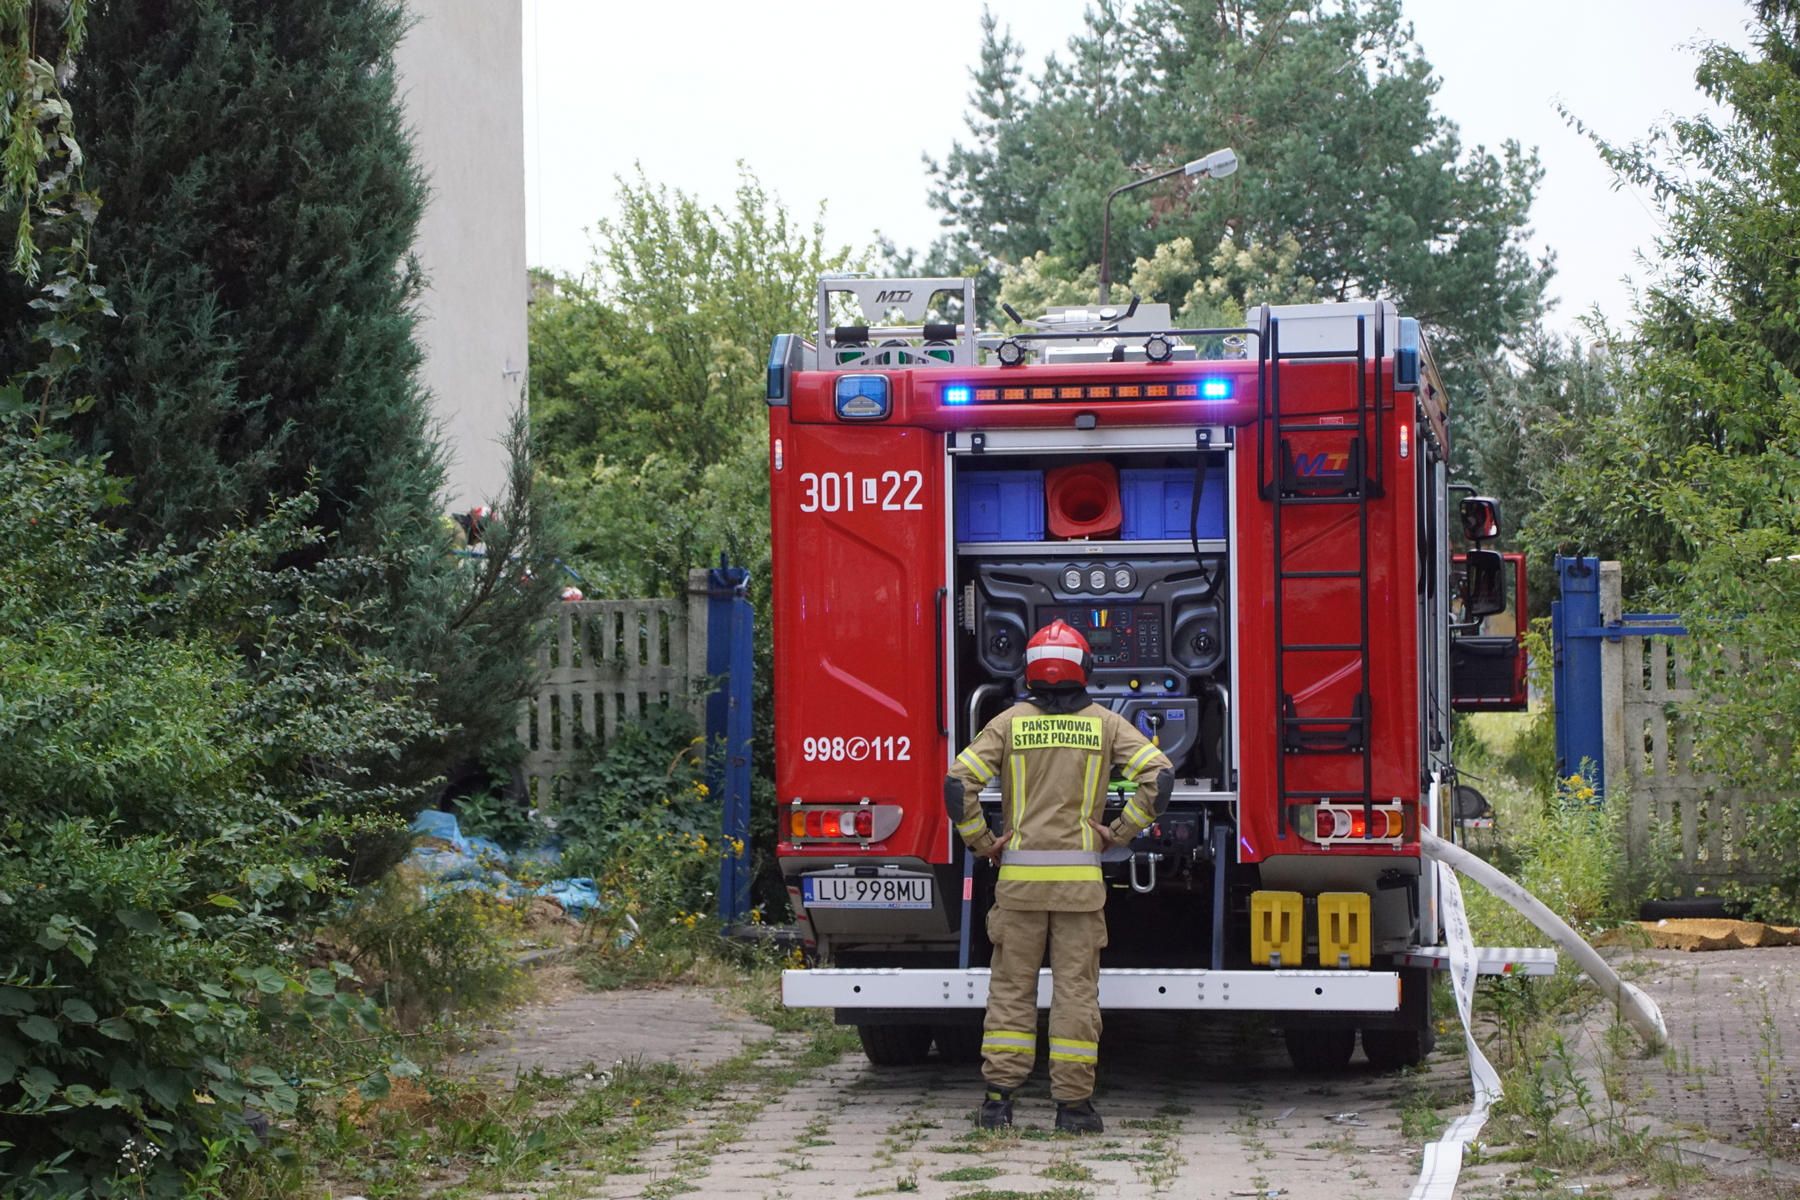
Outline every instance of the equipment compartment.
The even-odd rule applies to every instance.
[[[984,454],[952,463],[951,491],[958,522],[953,588],[959,598],[954,678],[954,740],[964,745],[988,719],[1024,693],[1024,648],[1032,633],[1059,618],[1082,632],[1093,651],[1089,694],[1131,721],[1168,752],[1187,793],[1224,793],[1231,787],[1225,734],[1229,723],[1230,634],[1227,626],[1229,481],[1226,450],[1100,453],[1076,443],[1066,453]],[[1133,537],[1063,541],[1020,536],[995,539],[961,517],[997,495],[1030,491],[1051,505],[1047,480],[1075,472],[1092,479],[1118,479],[1119,504]],[[1197,553],[1188,519],[1201,454],[1207,458]]]
[[[1186,539],[1195,536],[1204,539],[1225,538],[1227,481],[1224,466],[1209,466],[1205,473],[1198,523],[1191,521],[1195,476],[1194,469],[1128,469],[1120,472],[1120,498],[1122,510],[1121,540]]]
[[[1043,472],[1032,470],[1012,471],[969,471],[958,476],[955,500],[955,541],[960,542],[1039,541],[1044,539],[1045,517],[1045,492]]]

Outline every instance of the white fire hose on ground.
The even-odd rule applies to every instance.
[[[1669,1034],[1659,1008],[1649,996],[1619,976],[1598,952],[1550,909],[1521,886],[1472,853],[1426,831],[1421,831],[1421,850],[1425,856],[1451,866],[1511,905],[1557,944],[1583,970],[1597,990],[1618,1008],[1620,1014],[1652,1050],[1661,1049]]]
[[[1452,1200],[1459,1175],[1464,1147],[1479,1135],[1491,1104],[1501,1096],[1499,1077],[1471,1033],[1473,988],[1478,967],[1456,871],[1464,873],[1515,908],[1563,949],[1652,1049],[1663,1046],[1668,1032],[1657,1004],[1641,991],[1621,978],[1588,943],[1538,899],[1483,860],[1424,829],[1420,834],[1422,854],[1437,863],[1439,899],[1449,954],[1449,968],[1469,1055],[1474,1097],[1470,1112],[1452,1123],[1440,1139],[1423,1147],[1420,1175],[1408,1200]]]

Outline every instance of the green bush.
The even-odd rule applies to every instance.
[[[327,594],[333,580],[276,565],[317,546],[304,498],[281,505],[264,525],[222,536],[190,554],[128,553],[100,521],[118,493],[94,461],[67,461],[54,439],[0,434],[0,619],[0,983],[0,1192],[23,1196],[178,1195],[223,1143],[244,1141],[244,1107],[279,1117],[312,1087],[283,1056],[295,1029],[361,1028],[365,1052],[384,1049],[374,1007],[342,995],[329,969],[297,977],[287,939],[294,922],[330,903],[338,863],[324,854],[418,796],[374,774],[407,741],[437,732],[413,694],[418,680],[354,649],[367,624],[364,612]],[[354,560],[337,569],[379,572],[380,561]],[[385,1084],[372,1060],[363,1072],[375,1091]]]

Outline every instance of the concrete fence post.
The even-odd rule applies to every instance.
[[[1601,717],[1603,764],[1602,778],[1608,791],[1629,794],[1630,786],[1626,760],[1623,646],[1620,638],[1608,637],[1599,640]],[[1599,567],[1599,617],[1601,625],[1616,626],[1622,621],[1621,565],[1617,562],[1600,562]]]

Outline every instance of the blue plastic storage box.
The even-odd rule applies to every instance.
[[[1040,541],[1044,539],[1044,493],[1043,472],[1034,470],[1016,471],[965,471],[956,475],[955,538],[957,542]]]
[[[1120,537],[1125,540],[1190,539],[1190,514],[1195,478],[1193,469],[1176,468],[1172,469],[1126,469],[1120,471],[1122,521]],[[1201,539],[1221,539],[1225,537],[1227,482],[1224,466],[1214,466],[1207,469],[1196,532]]]

